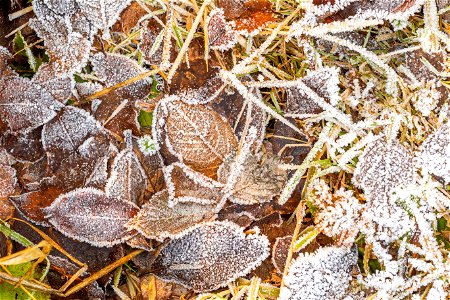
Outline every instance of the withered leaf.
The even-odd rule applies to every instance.
[[[138,212],[139,208],[131,202],[129,202],[107,197],[105,193],[99,190],[91,188],[82,188],[62,195],[55,200],[52,205],[44,209],[48,221],[66,236],[100,247],[104,246],[109,247],[122,242],[134,236],[134,232],[126,230],[124,225]]]
[[[128,6],[131,1],[127,0],[76,0],[77,3],[82,13],[87,16],[89,20],[96,28],[101,29],[106,29],[112,26],[116,22],[119,17],[121,12]]]
[[[218,204],[223,195],[220,189],[224,186],[222,184],[209,178],[202,174],[193,170],[182,163],[174,163],[163,169],[165,179],[169,195],[169,204],[173,205],[180,202],[193,202],[203,204]]]
[[[152,19],[149,22],[146,28],[142,29],[141,35],[141,39],[138,45],[139,49],[142,53],[145,60],[149,64],[154,65],[158,65],[162,62],[163,47],[163,43],[162,41],[163,37],[162,33],[164,32],[162,27],[156,20]]]
[[[315,92],[327,102],[335,105],[339,100],[339,87],[338,68],[325,67],[318,70],[309,72],[308,75],[302,78],[302,82]],[[287,113],[292,114],[316,114],[322,112],[323,108],[318,104],[304,91],[301,88],[293,87],[287,89]]]
[[[161,241],[168,237],[172,238],[184,230],[202,221],[209,220],[214,217],[213,206],[200,204],[191,202],[179,203],[170,208],[168,202],[169,194],[166,189],[153,195],[149,202],[144,205],[136,216],[125,225],[131,230],[134,229],[146,237],[151,239],[155,239]]]
[[[42,126],[27,132],[6,132],[3,136],[3,142],[0,142],[4,148],[8,151],[9,154],[19,161],[35,162],[44,156],[44,152],[41,140]]]
[[[75,86],[75,81],[67,73],[59,74],[54,71],[54,65],[45,64],[47,65],[41,65],[35,74],[32,80],[33,81],[39,84],[53,96],[57,100],[62,103],[66,103],[72,94],[72,90]]]
[[[266,202],[270,201],[275,196],[279,194],[287,181],[287,171],[279,168],[281,161],[277,156],[260,158],[255,155],[251,154],[247,155],[242,165],[242,171],[239,175],[233,188],[233,193],[230,198],[231,201],[238,204],[252,204]],[[238,162],[235,155],[230,155],[221,166],[218,171],[218,180],[223,183],[227,182],[230,176],[237,168]]]
[[[2,120],[6,122],[12,131],[28,131],[38,127],[49,121],[56,116],[56,111],[62,107],[62,104],[56,101],[51,94],[38,85],[25,78],[17,77],[9,77],[3,81],[0,91],[0,116]]]
[[[63,159],[67,157],[73,153],[78,151],[85,141],[90,137],[104,132],[103,127],[87,112],[81,109],[73,107],[65,107],[55,118],[46,124],[44,126],[42,133],[42,141],[44,148],[47,153],[48,158],[51,165],[59,165]]]
[[[162,144],[162,152],[163,156],[170,154],[193,169],[211,177],[215,176],[216,170],[228,154],[235,150],[237,146],[237,142],[232,130],[228,123],[218,114],[212,110],[200,105],[190,105],[169,98],[160,102],[156,108],[154,120],[154,129],[155,139]]]
[[[258,234],[245,235],[242,228],[231,222],[217,222],[212,222],[199,224],[181,233],[167,244],[161,251],[154,264],[155,273],[164,280],[171,281],[181,284],[198,292],[213,290],[224,286],[239,277],[247,274],[269,256],[269,243],[266,237]]]
[[[17,76],[17,73],[12,70],[8,63],[8,60],[11,59],[12,56],[8,49],[2,46],[0,46],[0,78],[10,76]]]
[[[208,39],[209,45],[211,49],[216,49],[221,51],[225,51],[232,48],[236,44],[237,40],[237,33],[235,30],[235,26],[234,22],[226,22],[224,14],[223,9],[218,8],[211,11],[208,17],[207,22]]]
[[[284,270],[290,247],[292,240],[292,236],[286,236],[282,237],[278,237],[273,245],[271,257],[272,263],[276,269],[279,274],[282,274]]]
[[[136,154],[130,149],[123,149],[116,157],[112,166],[111,176],[108,180],[106,187],[106,194],[110,197],[125,201],[128,201],[139,205],[143,201],[141,201],[147,186],[147,177]]]
[[[6,198],[13,194],[14,192],[17,181],[16,177],[16,173],[15,169],[7,165],[0,164],[0,199],[2,198]]]

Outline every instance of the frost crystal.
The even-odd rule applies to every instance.
[[[162,249],[153,265],[156,275],[164,280],[179,283],[198,292],[213,290],[225,286],[237,278],[245,275],[258,266],[265,259],[269,256],[269,242],[267,237],[257,234],[244,234],[242,228],[233,223],[224,221],[218,222],[202,223],[184,231],[172,240]]]
[[[0,116],[2,120],[6,122],[12,131],[28,131],[46,123],[56,116],[56,111],[62,107],[62,104],[55,100],[51,94],[38,85],[25,78],[17,77],[10,77],[3,80],[2,86],[0,88]]]
[[[412,154],[402,145],[397,141],[389,141],[382,139],[376,141],[365,148],[364,152],[360,157],[353,176],[353,180],[354,184],[365,191],[369,195],[389,195],[393,188],[400,186],[405,186],[413,182],[414,167]]]
[[[189,202],[176,204],[172,207],[168,207],[168,201],[169,195],[166,189],[153,195],[149,202],[145,204],[134,218],[127,223],[127,228],[136,230],[147,238],[154,239],[161,241],[168,237],[172,238],[184,230],[202,221],[208,220],[214,217],[213,206]]]
[[[132,237],[135,233],[126,230],[125,225],[139,210],[137,206],[129,202],[107,197],[104,192],[96,189],[88,188],[82,188],[62,195],[55,200],[50,207],[44,209],[48,221],[66,236],[91,244],[98,247],[111,246],[122,242]]]
[[[450,126],[447,124],[443,124],[437,131],[430,135],[428,137],[422,145],[420,154],[419,159],[421,166],[425,171],[436,176],[442,177],[446,183],[450,182]]]
[[[137,142],[140,150],[144,155],[149,155],[147,156],[155,155],[159,150],[159,146],[156,141],[153,140],[151,136],[147,135],[143,135],[145,136],[140,137]]]
[[[237,40],[237,33],[235,30],[235,26],[234,22],[226,22],[224,14],[223,9],[217,8],[210,12],[210,14],[207,20],[207,25],[209,44],[211,49],[216,49],[221,51],[225,51],[232,48],[236,44]]]
[[[357,254],[354,248],[323,247],[318,249],[316,253],[310,254],[303,254],[291,263],[288,274],[284,279],[285,286],[281,290],[279,300],[312,300],[335,299],[343,299],[351,278],[351,272],[353,267],[357,261]]]
[[[110,197],[125,201],[128,201],[136,204],[140,204],[146,188],[147,186],[147,177],[136,154],[130,149],[123,149],[116,157],[112,166],[111,176],[108,181],[106,187],[106,194]]]

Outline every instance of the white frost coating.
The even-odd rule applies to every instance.
[[[435,132],[429,136],[422,145],[418,160],[419,164],[423,169],[426,172],[443,178],[446,183],[450,182],[450,127],[448,123],[443,125]]]
[[[352,268],[357,262],[357,256],[356,249],[341,247],[322,247],[312,254],[302,254],[295,260],[291,263],[288,274],[283,280],[285,285],[280,292],[279,300],[311,300],[340,299],[344,298],[347,287],[348,288],[351,277]]]
[[[140,151],[145,155],[151,156],[156,154],[159,150],[160,149],[159,146],[156,141],[152,139],[152,137],[148,135],[143,135],[145,136],[140,137],[137,142],[139,147]]]
[[[224,51],[228,50],[234,47],[237,42],[238,34],[235,28],[235,22],[233,21],[227,22],[225,19],[224,12],[222,8],[214,8],[210,13],[206,21],[208,33],[208,41],[211,49],[215,50]]]
[[[268,240],[266,236],[255,234],[244,234],[242,228],[232,222],[224,221],[211,222],[199,224],[180,233],[162,249],[154,264],[156,275],[166,281],[175,282],[192,289],[197,292],[203,292],[213,290],[225,286],[239,277],[244,276],[257,267],[270,253]]]
[[[43,210],[48,220],[58,231],[71,238],[99,247],[110,247],[125,241],[136,234],[126,230],[125,225],[140,209],[132,203],[107,197],[103,191],[92,188],[83,188],[81,189],[76,189],[60,196],[48,207]]]

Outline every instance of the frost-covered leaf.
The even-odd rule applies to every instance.
[[[223,9],[217,8],[210,12],[207,21],[208,41],[211,49],[216,49],[221,51],[225,51],[230,49],[236,44],[237,40],[237,33],[235,30],[235,26],[234,22],[227,22],[225,19]]]
[[[12,156],[16,159],[20,161],[34,162],[41,158],[44,154],[44,152],[41,140],[42,126],[37,128],[30,131],[21,133],[7,132],[3,135],[3,140],[2,145],[8,152]]]
[[[287,171],[279,168],[281,161],[278,157],[268,157],[260,158],[254,154],[249,154],[242,163],[242,171],[239,175],[233,188],[233,192],[230,198],[232,202],[240,204],[251,204],[267,202],[280,193],[287,180]],[[221,166],[218,171],[218,182],[226,183],[238,167],[239,162],[235,155],[230,155]]]
[[[33,77],[32,81],[39,84],[46,90],[57,100],[62,103],[66,103],[72,94],[72,90],[75,85],[75,81],[67,74],[57,74],[53,69],[55,65],[41,65]]]
[[[119,17],[120,13],[130,4],[131,0],[76,0],[77,3],[82,13],[87,16],[88,20],[93,24],[93,26],[99,29],[106,29],[112,26],[116,22]]]
[[[89,188],[75,190],[59,197],[48,207],[44,210],[48,221],[66,236],[100,247],[107,246],[109,247],[122,242],[132,237],[136,233],[126,230],[125,225],[138,212],[139,208],[135,205],[129,202],[108,197],[105,193],[100,190]]]
[[[251,234],[247,235],[242,232],[242,228],[230,222],[211,222],[197,225],[181,233],[173,239],[162,249],[153,266],[158,276],[164,280],[176,282],[199,292],[213,290],[223,286],[239,277],[247,274],[269,256],[269,243],[266,237],[258,234]]]
[[[152,19],[142,31],[141,34],[141,40],[138,45],[139,49],[142,53],[145,60],[148,64],[154,65],[158,65],[162,62],[163,46],[163,36],[164,31],[162,27],[156,20]]]
[[[292,236],[286,236],[284,237],[278,237],[273,245],[271,257],[272,263],[279,274],[283,273],[286,262],[291,244],[292,240]]]
[[[166,158],[171,155],[195,170],[210,176],[215,176],[216,171],[219,166],[227,155],[236,149],[237,145],[236,139],[229,124],[218,114],[212,110],[200,105],[189,105],[179,101],[173,101],[169,98],[160,102],[154,114],[154,130],[155,138],[161,145],[162,154]]]
[[[202,174],[193,170],[182,163],[174,163],[164,168],[164,175],[169,195],[169,203],[172,205],[179,202],[192,202],[204,204],[215,204],[219,203],[223,195],[221,191],[222,184],[209,178]]]
[[[302,82],[323,98],[329,103],[333,105],[337,104],[340,98],[339,93],[339,87],[338,68],[326,67],[318,70],[309,72],[308,75],[302,78]],[[292,114],[316,114],[324,110],[323,108],[316,103],[308,94],[300,88],[295,87],[287,88],[287,113]]]
[[[413,164],[413,157],[409,150],[397,141],[388,141],[384,139],[380,139],[365,147],[364,153],[360,157],[353,176],[353,183],[358,187],[364,189],[366,194],[377,195],[389,195],[393,188],[401,186],[405,186],[413,182],[414,167]]]
[[[17,76],[17,73],[12,70],[8,63],[8,60],[12,58],[12,56],[8,50],[8,49],[2,46],[0,46],[0,78],[10,76]]]
[[[106,186],[106,192],[109,197],[134,203],[138,205],[142,203],[142,199],[147,186],[147,177],[136,154],[130,149],[126,148],[119,153],[114,160],[111,171],[111,175]]]
[[[213,206],[200,204],[191,202],[179,203],[170,208],[168,204],[169,194],[166,189],[153,195],[149,202],[145,204],[134,218],[127,223],[127,228],[136,230],[147,238],[154,239],[161,241],[168,237],[172,238],[184,230],[202,221],[209,220],[214,217]]]
[[[46,47],[50,57],[50,64],[52,64],[54,72],[59,74],[72,73],[80,69],[87,60],[91,46],[93,29],[85,15],[80,13],[74,1],[65,1],[60,3],[41,0],[34,0],[33,7],[36,17],[29,21],[30,26],[34,29],[39,37],[44,39]]]
[[[0,199],[2,198],[6,198],[13,194],[14,192],[17,181],[16,176],[16,170],[11,167],[7,165],[0,164]]]
[[[279,300],[303,300],[343,299],[347,288],[351,279],[351,272],[353,267],[357,262],[357,252],[353,248],[323,247],[318,249],[316,253],[308,254],[302,254],[290,264],[288,275],[282,279],[285,285],[280,292]]]
[[[56,111],[62,107],[62,104],[56,101],[51,94],[38,85],[25,78],[17,77],[9,77],[3,81],[0,91],[0,116],[2,121],[6,122],[12,131],[28,131],[46,123],[56,116]]]
[[[146,251],[150,251],[154,250],[152,246],[152,242],[148,240],[142,235],[138,233],[139,234],[137,234],[128,240],[126,242],[127,245],[133,248],[141,249]]]
[[[42,133],[42,141],[44,148],[47,153],[48,158],[51,165],[59,165],[63,159],[76,152],[83,149],[79,149],[89,137],[104,133],[104,130],[100,124],[87,112],[81,109],[73,107],[65,107],[55,118],[46,124],[44,126]]]
[[[136,61],[120,54],[110,54],[98,53],[91,57],[91,61],[95,74],[106,87],[110,87],[147,71],[145,69],[138,65]],[[120,97],[120,100],[126,99],[132,101],[142,99],[146,97],[150,93],[152,85],[152,79],[148,77],[146,78],[113,91],[112,93]]]
[[[450,126],[447,124],[443,124],[437,131],[430,135],[428,137],[422,145],[420,155],[420,163],[421,167],[429,173],[439,177],[443,178],[446,183],[450,182]]]

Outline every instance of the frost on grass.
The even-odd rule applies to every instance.
[[[48,207],[44,209],[48,221],[58,230],[68,237],[100,247],[109,247],[122,242],[132,237],[135,233],[126,229],[125,225],[130,219],[136,215],[139,209],[137,206],[129,202],[107,197],[105,193],[99,190],[91,188],[84,188],[72,191],[59,197]]]
[[[94,72],[99,79],[106,87],[110,87],[129,79],[137,76],[147,70],[138,65],[135,60],[119,54],[112,54],[96,53],[91,59],[91,64],[92,62]],[[131,101],[142,99],[148,95],[151,89],[152,83],[152,79],[148,77],[133,83],[125,86],[116,90],[113,93],[124,99]]]
[[[53,164],[59,164],[63,158],[65,158],[81,149],[79,149],[88,138],[100,134],[106,134],[100,124],[87,112],[81,109],[73,107],[65,107],[55,118],[46,124],[44,126],[42,133],[42,142],[50,163]]]
[[[230,49],[236,44],[237,40],[237,33],[235,29],[235,22],[226,22],[224,14],[223,9],[217,8],[211,11],[206,22],[207,23],[208,39],[209,45],[211,49],[216,50],[225,51]]]
[[[405,186],[413,182],[414,169],[412,153],[404,146],[397,141],[388,141],[385,139],[380,139],[367,146],[360,157],[353,176],[353,182],[357,187],[361,188],[366,192],[366,196],[370,197],[370,195],[376,196],[389,195],[393,188],[401,186]]]
[[[323,247],[311,254],[302,254],[290,264],[288,275],[283,279],[285,286],[281,289],[279,300],[312,300],[335,299],[343,299],[350,284],[352,268],[357,264],[357,254],[354,248],[336,247]]]
[[[161,145],[162,153],[163,157],[167,154],[171,155],[195,170],[211,176],[215,175],[217,169],[227,155],[232,151],[236,150],[237,142],[233,132],[229,124],[216,112],[201,105],[190,105],[169,98],[160,102],[157,107],[154,114],[153,127],[155,138]]]
[[[336,68],[326,67],[318,70],[309,72],[301,81],[310,88],[326,101],[335,106],[340,100],[339,91],[339,81],[338,74],[339,70]],[[317,114],[325,109],[304,91],[299,87],[291,87],[287,89],[287,113],[292,114]]]
[[[419,157],[419,161],[422,168],[425,173],[429,173],[442,178],[446,183],[450,182],[450,127],[447,123],[438,128],[433,134],[429,135],[421,147],[421,151]]]
[[[167,190],[163,190],[153,195],[149,202],[145,204],[134,218],[127,223],[127,228],[136,230],[147,238],[154,239],[162,241],[166,238],[172,238],[184,230],[202,221],[209,220],[214,217],[213,206],[209,205],[204,205],[192,202],[179,203],[170,208],[168,204],[169,194]]]
[[[259,265],[269,256],[269,242],[266,237],[258,234],[244,234],[242,228],[230,222],[210,222],[197,225],[179,234],[162,249],[153,265],[156,275],[164,280],[179,283],[198,292],[210,291],[225,286],[239,277],[244,276]]]
[[[168,190],[169,196],[168,200],[170,205],[173,205],[179,202],[193,202],[203,204],[218,204],[222,196],[221,189],[223,185],[196,171],[181,163],[173,163],[163,169],[165,179]]]
[[[25,78],[17,77],[10,77],[3,80],[0,90],[0,115],[2,122],[6,122],[12,131],[29,131],[46,123],[56,116],[56,111],[62,107],[62,104],[56,101],[50,93],[45,90],[40,86]]]
[[[279,194],[287,181],[288,175],[286,170],[279,168],[281,161],[278,157],[272,156],[261,157],[250,153],[242,162],[234,155],[228,156],[218,171],[218,180],[224,184],[228,182],[230,177],[239,169],[242,170],[237,176],[230,199],[234,203],[247,205],[266,202],[270,201],[275,196]]]
[[[119,153],[114,160],[112,167],[111,174],[106,186],[106,192],[109,197],[131,202],[139,205],[141,202],[147,186],[147,178],[144,170],[138,158],[132,149],[126,148]]]

